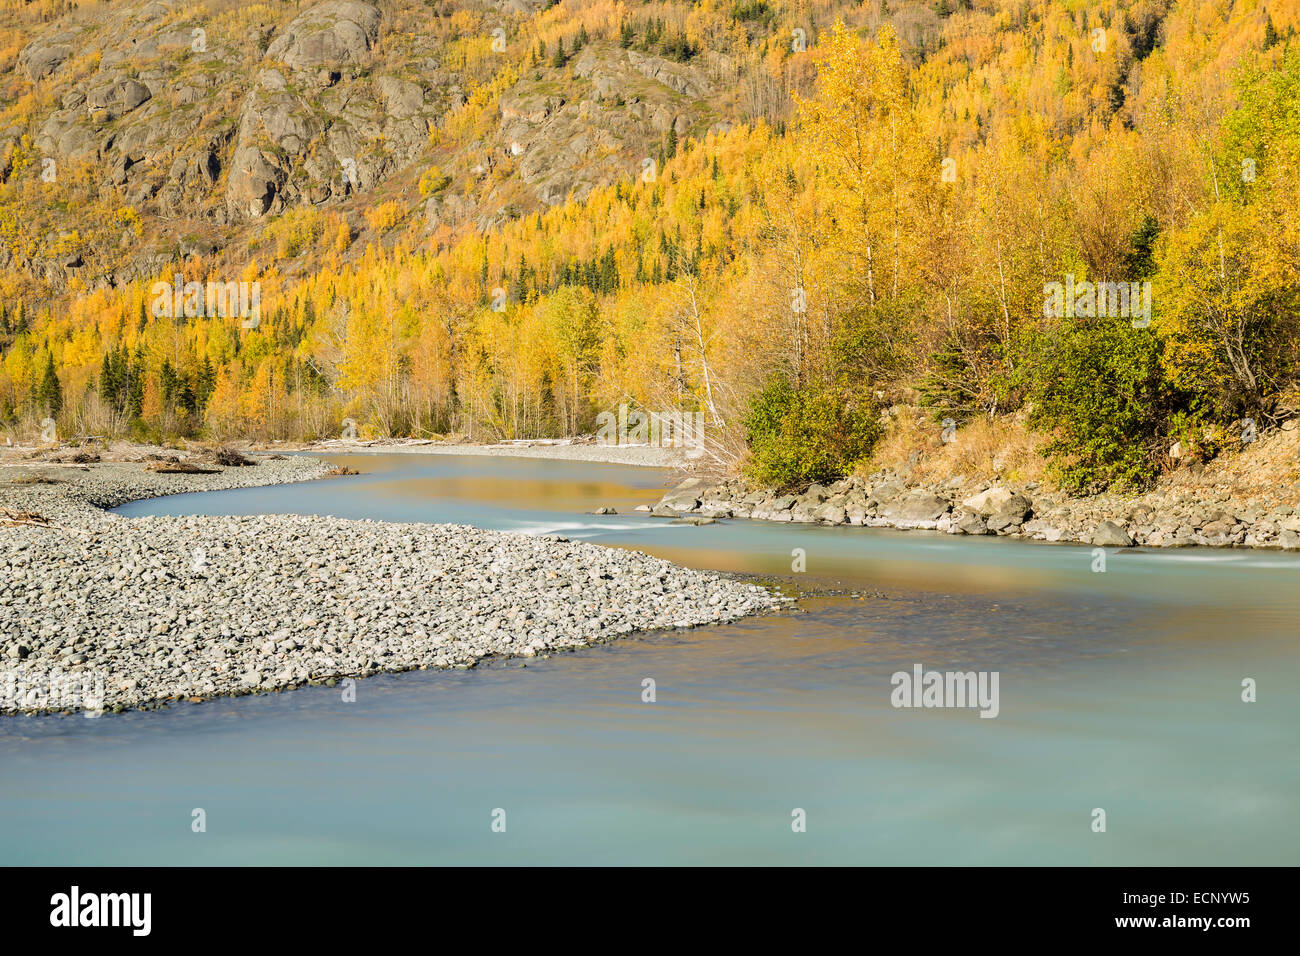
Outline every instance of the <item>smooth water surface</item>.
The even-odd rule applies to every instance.
[[[656,500],[669,476],[659,470],[533,459],[403,454],[331,457],[366,473],[360,477],[142,501],[120,508],[122,515],[292,513],[455,523],[572,537],[642,550],[697,567],[753,573],[808,592],[798,610],[709,629],[649,634],[544,660],[371,678],[358,682],[356,703],[326,687],[111,716],[0,719],[0,862],[51,864],[849,863],[853,864],[1296,864],[1300,859],[1296,622],[1300,606],[1300,559],[1279,553],[1235,551],[1107,552],[1105,573],[1095,573],[1092,548],[916,533],[733,521],[695,528],[635,514],[634,505]],[[999,672],[1000,714],[985,720],[974,709],[894,709],[889,676],[918,662],[927,669]],[[1258,681],[1258,702],[1241,701],[1244,678]],[[207,832],[191,832],[192,809],[206,811]],[[657,701],[642,703],[643,679],[655,680]],[[792,832],[794,809],[806,812],[807,831]],[[1097,807],[1106,811],[1106,833],[1091,829]],[[506,832],[491,829],[495,810],[505,810]],[[800,548],[807,571],[791,574]],[[610,504],[619,515],[584,514]]]

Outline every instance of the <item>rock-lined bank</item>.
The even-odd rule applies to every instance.
[[[895,476],[883,473],[864,478],[856,476],[828,484],[815,484],[799,494],[781,494],[737,479],[716,483],[692,478],[670,491],[650,511],[655,516],[704,520],[730,518],[919,530],[968,535],[997,535],[1052,542],[1070,542],[1101,546],[1183,547],[1188,546],[1237,547],[1300,550],[1300,508],[1277,502],[1239,501],[1198,488],[1168,489],[1141,496],[1100,495],[1080,499],[1040,489],[1038,485],[994,484],[973,488],[957,479],[939,486],[909,487]]]
[[[151,707],[166,701],[271,691],[380,673],[439,667],[469,667],[488,656],[531,656],[578,647],[637,631],[722,623],[775,606],[780,598],[759,587],[626,550],[449,525],[397,524],[300,516],[119,518],[99,510],[137,497],[321,477],[329,466],[311,459],[295,458],[203,475],[158,475],[135,463],[41,466],[35,472],[57,484],[31,483],[32,468],[0,468],[0,505],[11,517],[0,526],[0,713]],[[36,514],[51,524],[12,523],[18,514]]]

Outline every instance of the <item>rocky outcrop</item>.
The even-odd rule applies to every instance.
[[[370,188],[413,160],[425,147],[433,111],[421,84],[390,75],[366,76],[363,68],[380,36],[382,17],[376,6],[356,0],[328,0],[300,14],[267,48],[263,63],[241,109],[226,188],[226,205],[233,218],[256,218],[303,202],[318,204],[341,199],[355,190]]]
[[[691,100],[711,89],[704,71],[599,42],[584,47],[570,64],[573,77],[581,82],[576,96],[557,96],[549,79],[525,78],[500,100],[500,161],[514,164],[514,172],[538,202],[554,206],[571,198],[582,201],[592,190],[646,171],[644,164],[659,147],[669,128],[683,136],[698,120],[701,112]],[[479,166],[478,176],[486,176],[497,162],[494,157]]]
[[[359,0],[328,0],[304,11],[271,43],[266,52],[266,60],[281,62],[292,71],[300,72],[340,70],[359,65],[378,39],[381,16],[377,7]]]
[[[712,92],[712,85],[699,72],[681,64],[675,63],[656,56],[640,53],[634,50],[627,50],[627,60],[631,67],[643,76],[663,85],[684,96],[695,98],[705,97]]]
[[[18,60],[18,69],[29,81],[35,83],[54,73],[74,52],[77,35],[71,32],[61,32],[52,36],[35,39],[20,52]]]

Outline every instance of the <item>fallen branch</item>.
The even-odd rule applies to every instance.
[[[89,535],[90,531],[55,524],[43,515],[31,512],[23,512],[0,508],[0,527],[18,527],[25,526],[56,530],[85,535]]]
[[[42,515],[32,512],[25,512],[8,509],[0,509],[0,524],[7,526],[14,526],[25,525],[43,527],[50,527],[50,521]]]
[[[148,470],[156,473],[173,474],[216,474],[222,470],[218,468],[206,468],[186,462],[158,462],[146,466]]]

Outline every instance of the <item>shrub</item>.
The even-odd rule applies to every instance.
[[[836,478],[851,472],[856,463],[868,455],[879,436],[879,428],[870,405],[858,405],[847,392],[827,387],[795,389],[787,376],[779,373],[770,377],[765,386],[753,400],[744,421],[750,456],[747,471],[749,477],[762,484],[783,487]]]
[[[1052,434],[1045,451],[1050,457],[1049,474],[1068,490],[1092,493],[1110,486],[1142,486],[1155,477],[1170,395],[1161,375],[1160,341],[1150,329],[1135,329],[1127,319],[1087,319],[1075,325],[1063,325],[1051,333],[1038,336],[1035,359],[1020,366],[1033,404],[1030,422]]]
[[[422,175],[419,182],[419,191],[421,196],[427,198],[445,189],[451,183],[451,177],[445,174],[439,167],[435,165],[426,170]]]

